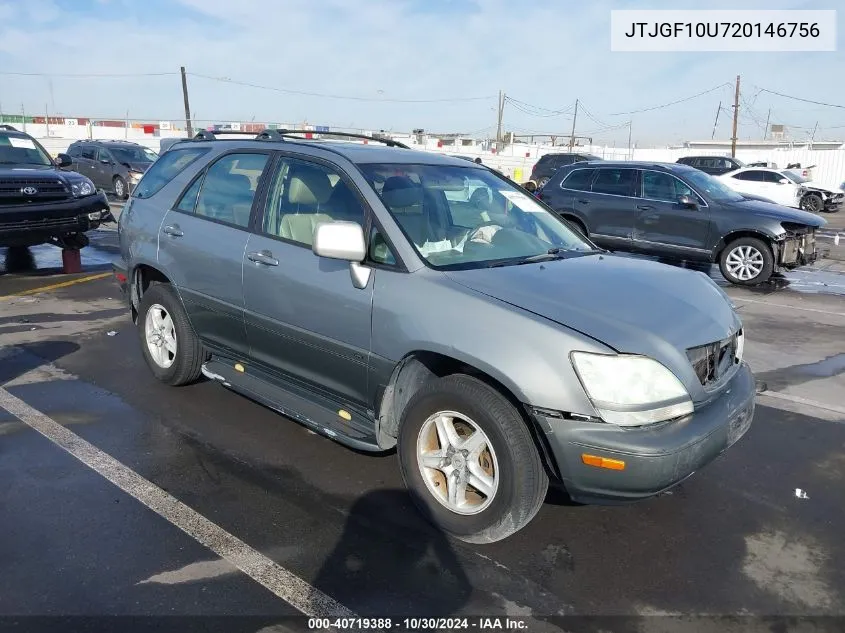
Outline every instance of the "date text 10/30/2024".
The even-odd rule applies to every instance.
[[[470,630],[486,631],[505,630],[527,630],[527,623],[523,620],[513,618],[491,617],[463,618],[457,618],[309,618],[307,627],[311,630],[327,630],[331,629],[368,630]]]

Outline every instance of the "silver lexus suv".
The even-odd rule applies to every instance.
[[[543,503],[550,481],[581,503],[643,500],[670,488],[717,457],[748,431],[754,411],[754,379],[743,359],[743,325],[724,292],[704,274],[600,250],[525,191],[489,169],[456,158],[417,151],[381,138],[305,139],[295,131],[266,131],[254,138],[219,137],[207,132],[173,146],[144,174],[119,219],[121,259],[114,272],[130,306],[143,354],[152,373],[167,385],[184,385],[205,377],[252,398],[315,431],[358,450],[377,452],[396,449],[402,475],[420,510],[441,529],[465,541],[483,543],[501,540],[529,523]]]

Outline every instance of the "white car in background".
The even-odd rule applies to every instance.
[[[815,213],[824,211],[837,212],[845,199],[845,192],[838,188],[827,187],[803,177],[790,170],[782,170],[757,167],[745,167],[724,174],[718,177],[737,192],[764,198],[781,205],[798,208]]]

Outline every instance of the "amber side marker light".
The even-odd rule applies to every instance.
[[[581,457],[583,463],[590,466],[614,470],[624,470],[625,466],[625,462],[621,460],[612,459],[584,453]]]

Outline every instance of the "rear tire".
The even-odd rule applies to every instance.
[[[195,382],[201,374],[201,367],[207,356],[190,322],[182,304],[173,287],[168,284],[153,283],[141,298],[138,311],[139,315],[137,324],[139,337],[144,358],[153,375],[160,381],[171,386],[180,386]],[[161,327],[152,332],[150,327],[157,320]]]
[[[543,503],[548,486],[548,479],[526,422],[507,398],[486,383],[464,374],[456,374],[430,381],[413,396],[403,412],[398,441],[398,455],[403,478],[416,505],[425,516],[444,531],[463,541],[473,543],[492,543],[503,539],[524,527],[536,514]],[[464,503],[452,502],[451,486],[462,487]],[[444,433],[456,439],[453,443],[443,441]],[[451,428],[455,433],[440,432],[442,428]]]
[[[724,248],[719,257],[719,264],[722,275],[732,284],[751,286],[760,284],[768,281],[774,271],[774,257],[770,246],[765,242],[757,238],[743,237],[733,241]]]
[[[548,177],[541,177],[537,182],[537,188],[539,189],[544,187],[548,182],[550,178]]]

